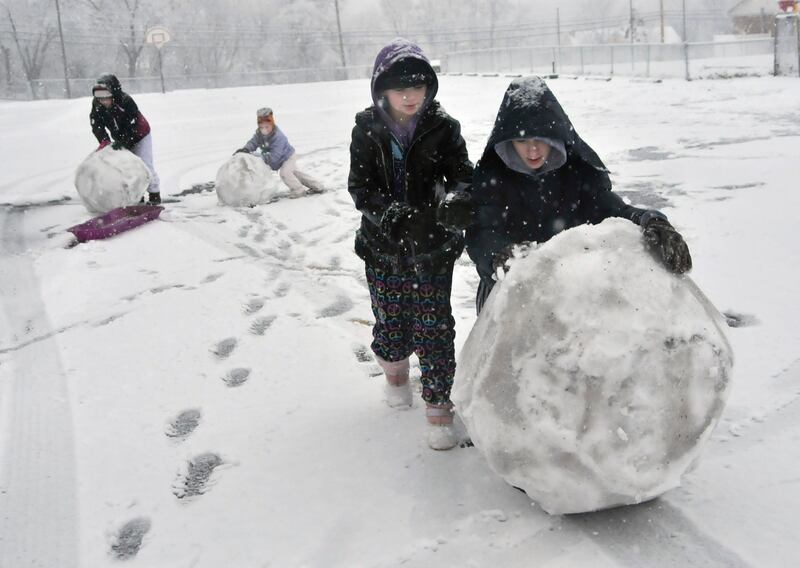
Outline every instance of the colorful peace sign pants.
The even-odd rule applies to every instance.
[[[366,266],[366,275],[371,298],[372,309],[376,322],[373,329],[372,351],[379,357],[389,362],[402,361],[415,352],[420,362],[422,390],[422,398],[429,404],[441,404],[449,402],[455,367],[454,339],[455,335],[455,321],[452,315],[450,300],[452,277],[452,267],[439,274],[419,276],[413,271],[397,274],[374,267]]]

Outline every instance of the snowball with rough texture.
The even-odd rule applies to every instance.
[[[244,153],[237,153],[221,166],[217,173],[216,184],[217,195],[221,203],[234,207],[253,206],[270,202],[281,185],[280,179],[259,157]]]
[[[509,273],[496,285],[461,352],[452,398],[476,446],[483,452],[491,468],[512,485],[522,488],[546,511],[555,514],[584,512],[649,500],[680,484],[681,475],[692,466],[718,421],[728,393],[733,359],[721,316],[690,278],[671,275],[647,252],[639,229],[627,220],[609,219],[599,225],[573,228],[511,260]]]
[[[78,193],[85,206],[91,213],[100,214],[105,213],[115,208],[137,204],[149,186],[150,175],[144,162],[136,155],[126,149],[114,150],[109,146],[89,155],[78,167],[75,177],[75,185]]]

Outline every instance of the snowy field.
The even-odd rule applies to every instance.
[[[77,165],[96,145],[88,124],[90,100],[0,103],[0,292],[0,567],[118,567],[171,567],[492,566],[515,567],[787,567],[800,565],[800,352],[797,219],[800,208],[800,80],[760,78],[717,81],[647,83],[553,79],[550,84],[579,131],[609,165],[617,190],[634,203],[661,208],[689,242],[696,266],[691,276],[735,326],[728,329],[735,353],[734,384],[728,407],[699,467],[684,479],[684,485],[652,503],[593,514],[553,517],[494,475],[474,447],[436,453],[425,445],[423,404],[401,413],[382,403],[382,379],[368,349],[372,317],[362,264],[351,250],[358,217],[347,192],[348,148],[354,113],[369,103],[368,81],[178,92],[135,96],[153,129],[156,164],[164,193],[178,198],[157,221],[120,236],[67,249],[66,228],[89,218],[71,183]],[[184,191],[213,178],[219,166],[252,135],[256,107],[274,107],[277,121],[301,156],[300,165],[331,188],[324,194],[242,210],[220,207],[214,193]],[[439,100],[462,124],[472,160],[478,160],[509,78],[442,77]],[[475,270],[464,256],[456,267],[453,300],[460,348],[474,321]]]

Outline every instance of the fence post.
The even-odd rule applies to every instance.
[[[646,49],[646,76],[649,77],[650,75],[651,52],[651,46],[648,42]]]
[[[610,47],[610,74],[613,75],[614,73],[614,48],[612,44]]]
[[[684,41],[683,47],[684,47],[685,72],[685,80],[689,81],[691,80],[690,76],[689,61],[689,43]]]
[[[552,49],[552,73],[555,74],[556,72],[556,49],[554,46]]]
[[[584,73],[584,57],[583,46],[579,46],[580,60],[580,74],[583,75]]]
[[[779,72],[778,59],[778,35],[779,31],[778,20],[777,15],[774,20],[773,39],[773,75],[777,77]]]

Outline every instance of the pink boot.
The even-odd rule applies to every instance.
[[[387,405],[393,408],[411,407],[412,403],[412,394],[409,382],[409,362],[408,358],[395,362],[386,361],[376,355],[376,359],[386,375],[385,392]]]
[[[428,404],[426,410],[426,416],[429,426],[428,425],[427,442],[429,447],[435,450],[449,450],[456,446],[458,442],[453,423],[454,412],[452,402],[438,405]]]

